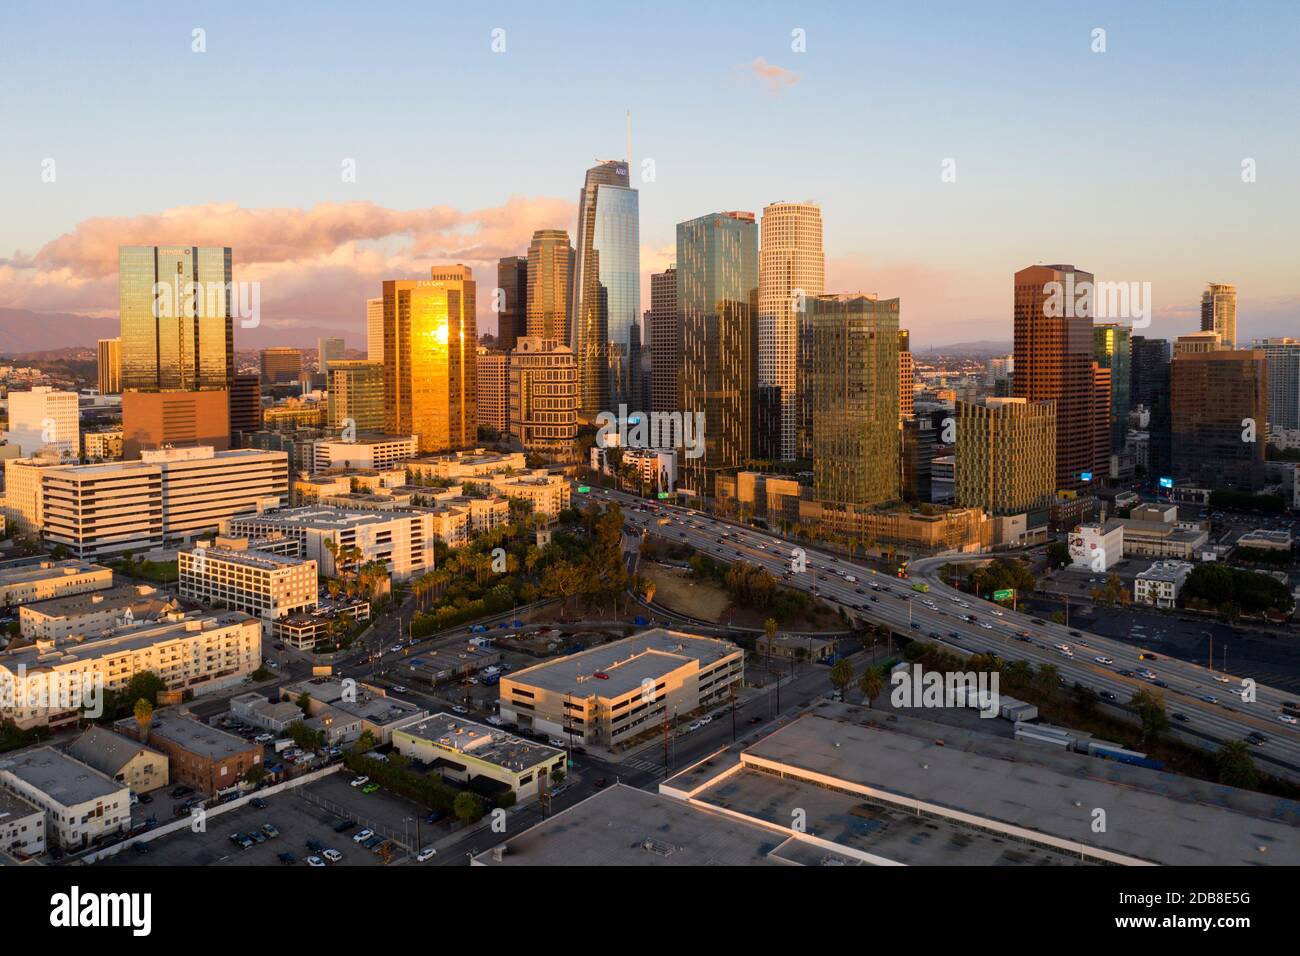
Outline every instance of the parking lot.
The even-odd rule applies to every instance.
[[[129,849],[99,865],[198,866],[233,865],[290,865],[278,858],[282,853],[291,856],[293,865],[304,865],[308,856],[322,856],[324,849],[336,849],[341,855],[338,866],[372,866],[385,864],[381,855],[356,843],[352,838],[365,828],[374,831],[391,845],[390,863],[415,863],[407,847],[418,847],[416,819],[420,838],[425,845],[446,833],[446,824],[427,825],[423,808],[382,790],[367,795],[349,785],[350,776],[345,770],[304,786],[266,797],[267,806],[261,809],[248,805],[207,818],[205,833],[183,830],[151,841],[145,854]],[[231,835],[260,832],[263,824],[272,824],[280,834],[244,849],[232,842]],[[341,820],[351,820],[355,825],[342,833],[333,829]],[[308,841],[316,841],[321,850],[309,848]]]

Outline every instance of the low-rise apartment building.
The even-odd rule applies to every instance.
[[[128,787],[131,792],[138,794],[147,793],[169,785],[169,764],[166,755],[133,739],[93,725],[67,747],[67,754]]]
[[[356,722],[356,733],[346,739],[350,742],[368,731],[379,746],[392,743],[395,731],[424,720],[428,715],[428,711],[410,702],[388,696],[379,688],[359,682],[325,678],[318,678],[280,688],[283,702],[297,702],[304,692],[309,698],[308,709],[312,718],[318,718],[327,713],[341,714]]]
[[[730,642],[657,627],[622,640],[546,662],[501,677],[499,704],[502,719],[573,742],[616,747],[663,724],[728,699],[733,684],[738,686],[743,678],[744,650]]]
[[[46,852],[45,811],[12,790],[0,789],[0,853],[6,853],[18,858],[36,856]]]
[[[117,833],[126,834],[130,825],[130,800],[127,786],[52,747],[42,746],[0,756],[0,785],[46,813],[45,838],[52,846],[65,850],[79,850],[102,838]]]
[[[37,640],[55,641],[74,636],[96,636],[109,629],[140,622],[155,620],[181,608],[180,602],[165,592],[149,584],[130,583],[99,590],[60,597],[24,605],[19,608],[20,633],[25,637]]]
[[[1134,586],[1134,599],[1136,603],[1167,609],[1176,608],[1179,594],[1186,579],[1194,567],[1193,563],[1180,561],[1159,561],[1135,577]]]
[[[0,606],[10,607],[111,588],[114,574],[109,568],[78,559],[57,561],[44,561],[39,564],[0,569]]]
[[[411,472],[413,477],[422,480],[439,479],[457,482],[468,480],[480,480],[495,474],[526,471],[526,455],[522,452],[510,453],[487,452],[483,448],[446,455],[421,457],[405,462],[406,469]]]
[[[492,490],[508,499],[519,499],[529,502],[535,514],[554,516],[570,506],[570,483],[568,478],[561,474],[552,474],[540,469],[517,474],[504,474],[492,476],[489,481]]]

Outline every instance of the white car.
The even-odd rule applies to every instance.
[[[1115,662],[1110,658],[1105,656],[1098,656],[1093,659],[1098,663],[1105,665],[1110,665]]]
[[[699,724],[704,725],[711,723],[713,719],[712,715],[707,715],[699,719]]]
[[[552,737],[547,740],[550,746],[562,749],[566,747],[566,741],[556,737]]]
[[[1003,617],[1004,615],[1002,611],[995,608],[991,610],[991,614],[998,617]]]
[[[340,851],[331,848],[327,848],[320,854],[324,859],[330,863],[337,863],[341,861],[343,857]]]
[[[436,853],[436,849],[431,846],[427,846],[420,850],[420,851],[416,858],[417,862],[424,862],[432,858]]]
[[[361,843],[369,839],[376,834],[370,829],[362,829],[355,834],[352,839],[354,843]]]
[[[450,709],[455,713],[462,715],[470,713],[467,708],[461,705],[453,705]]]
[[[305,862],[311,867],[325,867],[326,865],[320,857],[314,855],[306,858]]]
[[[275,739],[273,734],[267,733],[263,733],[258,735],[254,738],[255,742],[264,744],[272,741]]]
[[[407,692],[408,688],[404,685],[394,684],[392,688],[393,692],[403,693]]]
[[[1295,725],[1300,722],[1296,717],[1286,713],[1278,714],[1279,721],[1292,725]]]
[[[1231,682],[1230,678],[1220,675],[1215,677],[1215,681],[1223,684],[1227,684]]]
[[[370,778],[366,775],[355,777],[350,783],[350,786],[355,787],[363,786],[368,783]]]
[[[691,723],[688,728],[688,731],[695,731],[701,728],[704,725],[698,720]]]
[[[979,622],[979,626],[982,628],[991,630],[993,629],[993,625],[987,622]]]
[[[491,715],[486,718],[486,722],[494,726],[502,726],[505,722],[502,718],[496,715]]]

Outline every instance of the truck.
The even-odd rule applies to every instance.
[[[293,746],[293,742],[292,738],[282,738],[275,741],[274,748],[276,753],[280,753]]]

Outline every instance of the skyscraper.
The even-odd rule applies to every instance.
[[[1128,416],[1131,405],[1131,328],[1114,323],[1104,323],[1093,326],[1093,357],[1100,367],[1111,370],[1110,417],[1110,452],[1117,453],[1125,448],[1128,426]]]
[[[346,347],[343,339],[338,337],[319,337],[318,342],[318,371],[323,377],[326,373],[328,364],[332,361],[343,359]]]
[[[1155,478],[1170,476],[1170,434],[1171,416],[1170,393],[1170,372],[1171,350],[1168,340],[1132,336],[1132,349],[1130,401],[1132,406],[1141,405],[1150,410],[1149,430],[1148,473]]]
[[[810,416],[806,390],[800,394],[799,346],[801,326],[807,343],[807,310],[802,308],[807,299],[824,293],[823,229],[820,208],[816,203],[776,202],[765,207],[762,214],[759,280],[757,384],[768,396],[764,406],[770,409],[769,422],[760,438],[764,457],[786,460],[809,456]],[[804,437],[801,450],[799,435]]]
[[[501,291],[501,299],[498,312],[498,331],[496,337],[497,348],[504,350],[512,349],[517,338],[526,331],[528,284],[528,259],[519,255],[500,258],[497,265],[497,286]]]
[[[22,456],[31,457],[42,451],[64,457],[77,458],[81,452],[81,441],[78,394],[74,391],[66,391],[46,386],[38,386],[28,390],[8,392],[8,431],[3,434],[8,442],[19,447]]]
[[[914,414],[915,365],[910,347],[910,335],[907,329],[899,329],[899,422],[912,418]]]
[[[577,371],[571,349],[560,341],[525,335],[517,341],[516,349],[509,355],[507,394],[507,416],[510,435],[527,451],[546,455],[557,461],[572,461],[576,456],[577,416]]]
[[[1057,414],[1056,450],[1057,488],[1075,490],[1084,488],[1096,470],[1109,456],[1109,442],[1099,443],[1098,416],[1109,412],[1098,407],[1092,356],[1092,310],[1080,284],[1093,282],[1093,276],[1070,265],[1035,265],[1016,272],[1014,282],[1014,396],[1034,401],[1055,401]]]
[[[476,389],[477,425],[488,429],[503,437],[508,429],[507,387],[509,354],[505,349],[490,349],[481,346],[476,349]]]
[[[328,394],[328,420],[330,427],[341,429],[351,428],[353,432],[378,432],[384,429],[384,399],[383,366],[381,362],[339,359],[330,362],[326,377],[326,386]]]
[[[1225,350],[1177,355],[1171,364],[1172,446],[1173,476],[1177,481],[1201,487],[1257,491],[1263,486],[1264,471],[1265,423],[1268,418],[1268,364],[1263,350]]]
[[[1056,420],[1054,403],[1013,398],[988,398],[982,403],[957,402],[955,485],[955,503],[962,507],[981,507],[995,515],[1012,515],[1036,510],[1047,511],[1056,487],[1055,446]]]
[[[259,430],[262,426],[260,374],[236,374],[233,379],[229,400],[230,438],[232,446],[238,446],[242,434],[250,434]]]
[[[98,389],[101,395],[118,394],[121,390],[121,338],[110,338],[108,339],[99,339],[97,343],[97,355]]]
[[[810,296],[806,301],[811,348],[805,356],[812,375],[807,385],[811,401],[814,498],[831,508],[872,507],[899,499],[901,492],[898,371],[899,329],[899,299],[880,301],[863,293]]]
[[[233,348],[231,248],[227,247],[189,247],[125,246],[119,248],[119,303],[121,330],[122,390],[146,391],[228,389],[234,372]]]
[[[579,373],[579,415],[588,421],[604,410],[614,411],[630,398],[628,359],[630,339],[640,311],[639,268],[639,203],[637,190],[630,188],[627,161],[604,161],[588,170],[578,204],[577,246],[570,295],[571,339]]]
[[[1201,330],[1217,332],[1224,347],[1231,349],[1236,347],[1236,325],[1237,301],[1235,285],[1225,284],[1209,283],[1202,297],[1201,310]]]
[[[1300,339],[1289,338],[1268,338],[1255,342],[1254,348],[1264,352],[1267,357],[1269,384],[1269,422],[1272,429],[1300,429]]]
[[[388,280],[383,283],[385,432],[394,435],[418,435],[421,453],[461,449],[473,446],[477,437],[475,356],[477,345],[475,313],[476,287],[471,268],[461,265],[433,266],[430,280]]]
[[[680,370],[681,408],[683,416],[703,412],[703,455],[684,458],[678,488],[703,498],[714,495],[714,479],[721,470],[740,468],[752,454],[754,393],[754,363],[758,282],[758,232],[753,213],[720,212],[677,224],[677,308],[682,322],[682,354]]]
[[[651,274],[651,306],[648,319],[650,343],[652,378],[651,411],[666,412],[680,409],[679,373],[682,351],[682,331],[681,318],[677,308],[676,268],[670,265],[664,272]]]
[[[517,334],[565,342],[569,342],[569,295],[574,267],[574,252],[567,231],[558,229],[542,229],[534,232],[528,252],[527,269],[526,322]]]
[[[367,299],[366,307],[367,357],[369,361],[382,363],[384,359],[383,350],[384,335],[383,314],[383,298]]]
[[[267,385],[286,384],[298,381],[301,377],[303,366],[301,349],[289,347],[271,347],[260,351],[260,362],[262,383]]]

